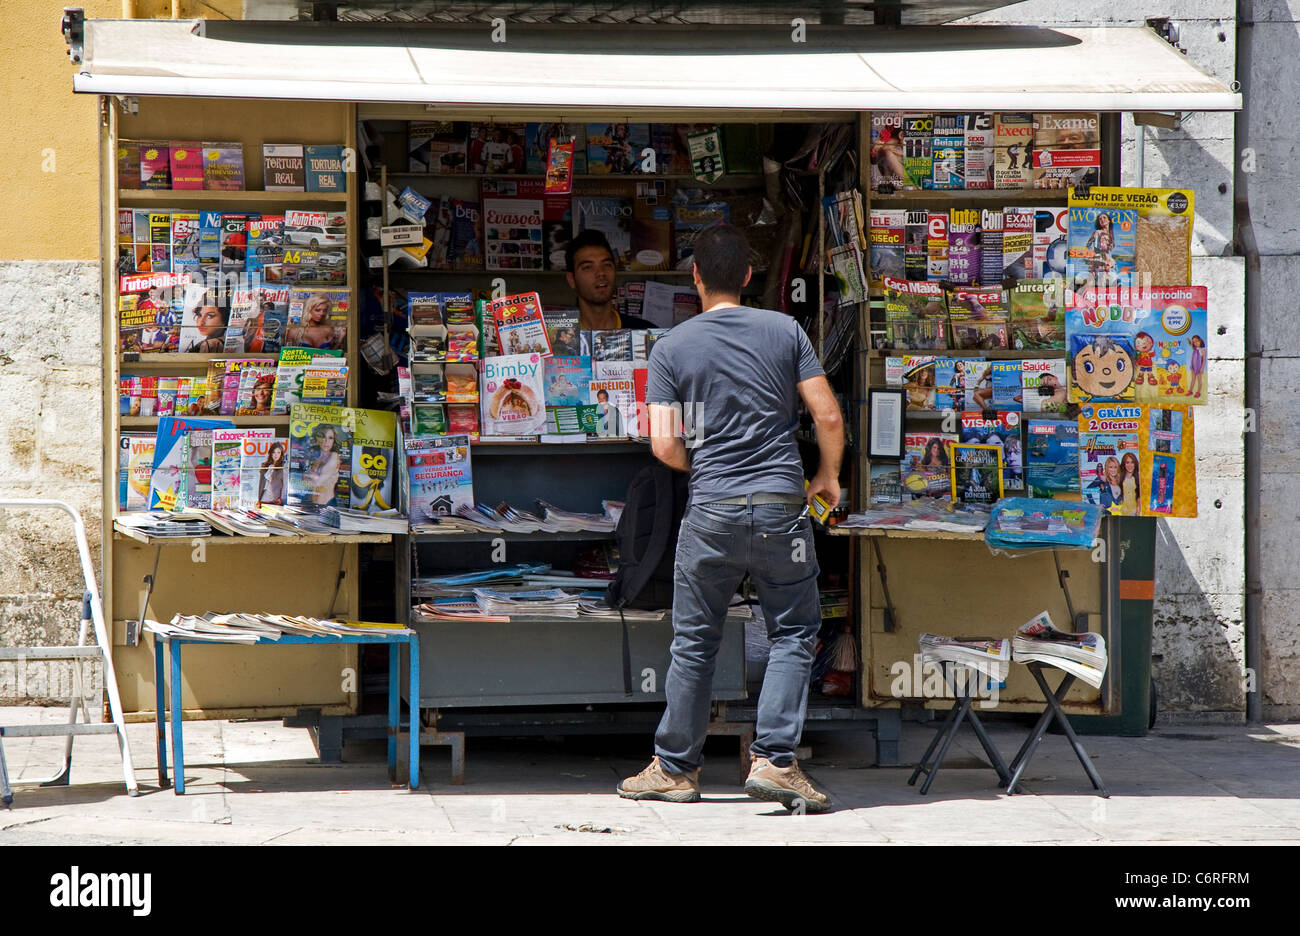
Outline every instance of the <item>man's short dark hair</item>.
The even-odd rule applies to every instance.
[[[592,247],[603,248],[617,267],[617,260],[611,246],[606,237],[600,230],[588,228],[582,231],[567,244],[565,252],[566,270],[571,273],[575,271],[575,261],[576,253],[583,248]]]
[[[738,295],[743,285],[750,265],[748,244],[742,233],[730,224],[718,223],[707,228],[698,235],[693,246],[693,261],[705,289],[708,293],[718,295]]]

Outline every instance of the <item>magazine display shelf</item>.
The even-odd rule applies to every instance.
[[[831,535],[871,544],[857,552],[857,597],[861,626],[863,670],[861,703],[865,706],[895,706],[904,701],[934,709],[948,708],[951,699],[919,699],[919,693],[895,695],[896,664],[911,666],[920,632],[948,635],[1010,635],[1016,626],[1046,609],[1066,628],[1101,631],[1109,647],[1110,668],[1100,690],[1076,683],[1063,704],[1071,715],[1115,714],[1121,707],[1121,631],[1143,611],[1130,602],[1136,583],[1120,582],[1120,561],[1093,561],[1090,551],[1068,550],[1027,555],[1012,560],[990,554],[982,533],[857,528],[831,531]],[[869,161],[863,160],[861,185],[867,208],[953,208],[1021,204],[1066,204],[1066,190],[934,190],[879,193],[871,191]],[[860,438],[867,438],[866,389],[885,386],[885,357],[916,352],[869,348],[870,321],[864,322],[860,374],[863,384],[859,400]],[[999,696],[999,711],[1040,712],[1042,701],[1037,688],[1024,667],[1013,667]],[[1121,114],[1102,112],[1102,185],[1120,185]],[[1150,520],[1127,518],[1103,522],[1104,557],[1121,558],[1121,544],[1145,537]],[[932,353],[993,359],[1064,358],[1064,350],[946,350]],[[855,509],[869,498],[871,462],[865,444],[859,452]],[[943,413],[906,412],[905,428],[933,429]],[[1150,555],[1141,579],[1150,578]],[[872,300],[882,298],[879,289],[871,289]],[[870,114],[863,114],[863,127],[870,127]],[[861,147],[870,146],[868,130]]]
[[[157,418],[121,417],[118,404],[119,375],[157,372],[202,376],[210,359],[233,356],[221,354],[118,353],[116,243],[118,207],[280,212],[286,209],[328,208],[346,213],[349,236],[348,282],[352,296],[346,355],[349,362],[348,405],[357,404],[358,329],[357,176],[351,176],[346,194],[262,191],[262,142],[340,143],[355,148],[355,106],[349,103],[140,97],[138,114],[127,114],[110,98],[101,99],[100,139],[103,327],[103,534],[104,591],[114,630],[114,660],[128,720],[152,720],[156,695],[149,642],[127,647],[124,621],[139,617],[141,598],[148,596],[147,617],[167,621],[176,613],[263,611],[356,619],[359,615],[358,544],[389,541],[388,533],[264,538],[215,534],[198,539],[140,541],[114,529],[118,495],[118,437],[122,431],[149,431]],[[358,695],[341,676],[358,665],[356,645],[296,646],[256,651],[240,646],[203,646],[190,649],[181,704],[186,718],[278,717],[292,715],[306,705],[337,716],[357,711]],[[118,139],[229,141],[243,144],[246,191],[118,190],[116,151]],[[237,426],[286,426],[287,416],[230,417]],[[273,359],[276,355],[232,355]]]
[[[645,715],[629,703],[661,702],[672,631],[671,620],[628,622],[636,693],[630,698],[624,692],[621,662],[621,625],[617,619],[514,618],[507,624],[410,618],[406,623],[420,633],[423,675],[419,701],[434,726],[454,731],[490,716],[462,712],[462,708],[616,704],[613,710],[587,714],[609,731]],[[654,461],[645,443],[590,440],[579,445],[483,441],[472,446],[475,500],[493,505],[502,499],[528,508],[539,497],[566,509],[601,512],[600,499],[622,500],[634,472]],[[486,565],[494,542],[505,544],[507,561],[543,560],[563,569],[577,548],[614,539],[612,533],[414,533],[396,541],[398,607],[411,608],[410,579],[421,575]],[[544,302],[562,302],[553,294],[567,291],[563,271],[470,271],[388,268],[384,256],[370,271],[400,289],[479,289],[496,277],[505,277],[509,291],[540,290]],[[714,684],[719,719],[727,719],[746,694],[742,620],[729,617]],[[426,197],[449,192],[472,198],[483,174],[444,174],[389,171],[379,164],[372,177],[400,188],[410,186]],[[696,183],[690,175],[657,173],[652,175],[574,175],[575,182],[673,180],[693,188],[762,190],[763,176],[752,173],[729,174],[713,184]],[[493,716],[499,729],[552,731],[557,724],[568,730],[598,730],[570,712],[555,715],[530,709],[515,716]],[[442,120],[442,114],[394,105],[361,107],[361,120]],[[690,283],[690,270],[624,272],[618,278]],[[862,724],[862,710],[841,701],[826,708],[825,717]],[[786,123],[818,123],[847,117],[786,112],[774,119]],[[882,759],[889,763],[896,755],[896,727],[881,731]],[[824,276],[813,275],[809,284],[820,316],[826,288]],[[824,214],[818,209],[812,249],[820,252],[825,244]],[[563,119],[563,115],[529,111],[510,118],[523,121]],[[639,691],[645,669],[657,674],[654,692]],[[709,116],[693,113],[654,118],[698,123]],[[816,181],[818,198],[827,193],[823,173],[804,173]],[[487,176],[513,180],[545,176],[493,173]],[[762,292],[762,275],[744,289],[747,295]],[[850,489],[856,487],[853,462],[845,459]],[[492,115],[456,113],[455,119],[487,119]],[[850,543],[847,571],[852,579],[854,549]],[[816,345],[820,356],[825,327],[819,327]],[[896,712],[883,717],[895,726]]]

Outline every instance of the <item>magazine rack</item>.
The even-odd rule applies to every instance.
[[[1006,785],[1007,794],[1013,794],[1028,763],[1035,753],[1044,733],[1052,721],[1059,725],[1093,785],[1103,798],[1109,798],[1109,793],[1096,769],[1072,728],[1061,707],[1061,702],[1077,677],[1067,672],[1055,692],[1050,689],[1042,672],[1042,664],[1038,662],[1027,663],[1027,668],[1043,693],[1047,706],[1011,763],[1011,773]]]
[[[228,354],[121,353],[117,325],[118,208],[167,212],[181,209],[281,213],[286,209],[329,210],[348,215],[348,281],[352,296],[345,355],[349,363],[348,404],[358,404],[359,242],[356,229],[360,176],[349,174],[347,192],[293,192],[263,191],[262,143],[356,144],[355,104],[336,102],[178,98],[140,97],[138,113],[125,113],[113,98],[104,97],[100,121],[103,401],[103,527],[104,601],[123,706],[128,721],[152,719],[155,706],[154,665],[147,646],[124,635],[125,621],[146,616],[167,621],[175,612],[266,611],[355,619],[359,617],[360,542],[387,542],[387,534],[343,537],[228,537],[155,543],[140,543],[113,529],[118,502],[119,442],[122,434],[154,432],[158,418],[120,414],[118,379],[124,374],[203,376],[210,358],[257,356]],[[354,644],[296,646],[267,651],[232,645],[195,647],[187,653],[191,663],[180,700],[187,718],[281,717],[310,705],[330,714],[351,714],[357,710],[358,694],[340,674],[355,673],[359,654]],[[245,190],[147,190],[118,188],[117,147],[119,139],[225,141],[243,145]],[[287,433],[287,416],[229,417],[236,426],[272,426]],[[148,605],[142,615],[139,600],[147,593]]]
[[[926,778],[919,791],[921,795],[926,795],[963,720],[968,720],[999,779],[999,783],[1015,784],[1003,759],[992,742],[972,705],[976,697],[971,691],[972,679],[989,678],[974,668],[943,660],[941,667],[944,682],[953,694],[955,700],[941,729],[936,734],[908,780],[908,785],[914,785],[921,774],[926,774]]]

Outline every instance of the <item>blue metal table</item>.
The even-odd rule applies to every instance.
[[[181,696],[181,644],[265,646],[361,644],[389,644],[388,735],[387,751],[389,776],[395,783],[397,778],[397,744],[400,731],[400,660],[397,645],[406,644],[412,686],[419,686],[419,653],[418,636],[414,633],[389,633],[380,631],[373,634],[346,634],[323,636],[284,636],[274,640],[263,638],[252,644],[238,644],[162,636],[153,632],[155,651],[156,719],[159,784],[164,789],[170,786],[166,749],[167,696],[164,665],[164,644],[168,644],[170,660],[170,711],[172,758],[175,765],[175,795],[184,794],[183,715]],[[413,692],[410,699],[408,789],[418,788],[420,756],[420,709],[418,692]]]

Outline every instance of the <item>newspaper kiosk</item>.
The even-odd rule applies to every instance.
[[[76,92],[101,95],[104,230],[110,233],[121,196],[112,180],[117,137],[229,136],[255,143],[278,136],[354,144],[358,115],[451,120],[503,120],[852,121],[857,134],[861,184],[869,208],[882,197],[870,195],[870,114],[877,110],[1097,111],[1105,115],[1104,183],[1120,184],[1120,113],[1238,110],[1241,97],[1202,71],[1148,29],[1091,27],[809,28],[806,42],[791,44],[789,30],[612,27],[553,30],[510,25],[510,43],[495,43],[487,26],[449,27],[248,22],[89,20],[72,29]],[[879,715],[878,762],[895,762],[898,707],[906,699],[891,689],[891,664],[912,658],[918,632],[968,633],[1017,624],[1047,607],[1061,620],[1100,628],[1113,648],[1111,677],[1100,693],[1075,690],[1066,704],[1072,714],[1115,715],[1140,711],[1135,695],[1149,653],[1154,523],[1137,518],[1108,524],[1104,564],[1081,555],[1003,560],[990,557],[983,543],[943,534],[854,537],[857,636],[863,663],[859,707]],[[357,604],[356,546],[216,549],[197,565],[185,549],[163,550],[162,559],[114,537],[118,376],[128,362],[115,357],[114,245],[106,233],[104,263],[106,601],[116,621],[137,616],[140,580],[158,562],[150,616],[167,618],[175,611],[261,609],[270,603],[319,615]],[[212,650],[204,678],[187,688],[187,705],[209,717],[281,713],[308,704],[340,712],[355,711],[356,692],[340,692],[338,673],[354,663],[346,651],[300,651],[273,666],[224,648]],[[541,661],[499,642],[479,649],[478,673],[516,668],[520,683],[566,687],[571,674],[555,660],[583,650],[571,637],[562,653]],[[118,647],[126,708],[150,711],[149,662],[143,648]],[[865,429],[865,396],[884,357],[870,348],[870,310],[863,303],[858,338],[858,430]],[[1001,200],[1005,192],[917,192],[885,197],[898,206]],[[1037,700],[1026,677],[1012,680],[1002,697],[1008,708],[1033,707]],[[856,452],[851,490],[855,510],[869,484],[869,461]],[[136,192],[131,205],[193,202],[185,192]],[[337,206],[348,210],[350,239],[357,243],[359,211],[355,184]],[[242,191],[239,205],[313,201]],[[427,665],[419,696],[436,706],[435,666]],[[424,631],[420,641],[431,660],[439,654],[437,634]],[[558,690],[551,700],[582,699]]]

